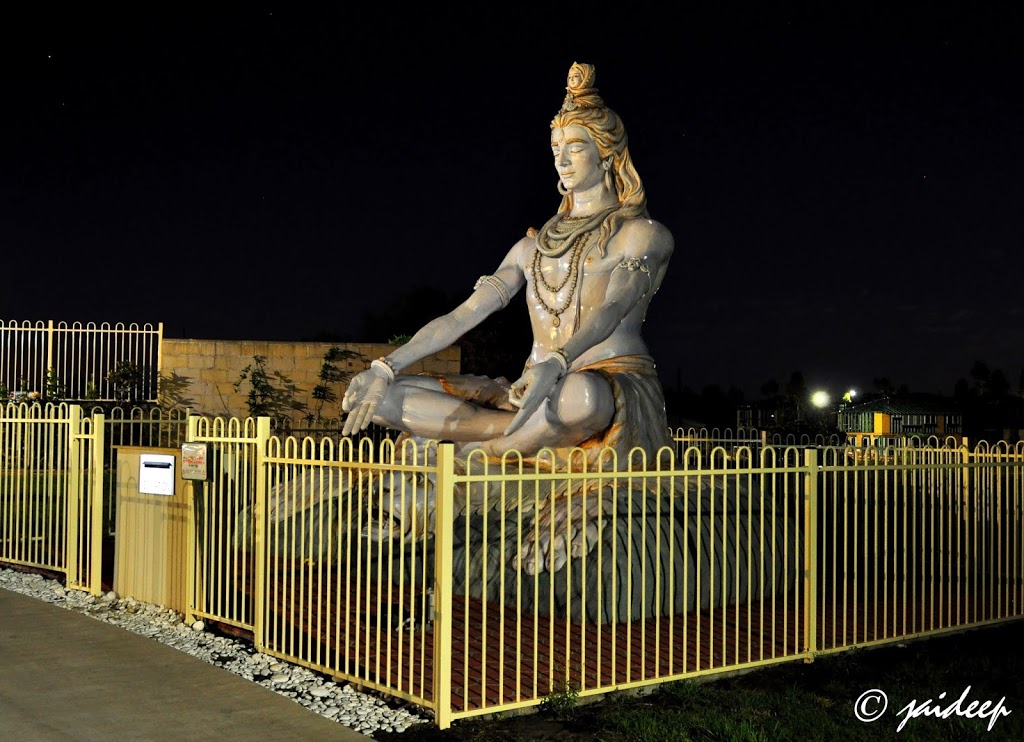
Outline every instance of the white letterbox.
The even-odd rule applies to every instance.
[[[150,494],[170,496],[175,495],[175,455],[161,454],[140,454],[139,490],[140,494]]]

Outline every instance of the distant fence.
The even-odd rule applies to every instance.
[[[723,461],[731,459],[742,451],[744,455],[752,452],[756,455],[768,445],[769,438],[766,432],[751,428],[738,428],[734,431],[730,428],[721,428],[669,427],[669,434],[673,442],[676,460],[681,462],[688,459],[691,465],[699,461],[711,466],[712,450]]]
[[[0,384],[18,401],[37,397],[50,402],[65,401],[79,402],[129,400],[156,402],[161,368],[161,345],[164,325],[111,324],[35,322],[6,322],[0,319]],[[131,372],[111,382],[110,372],[118,370],[119,364],[127,364]]]
[[[271,434],[284,438],[289,436],[301,440],[308,437],[316,441],[331,439],[338,445],[345,438],[356,440],[369,439],[377,446],[385,441],[393,441],[397,436],[396,432],[372,423],[363,431],[357,434],[347,436],[343,435],[344,419],[328,418],[309,421],[304,420],[294,421],[288,418],[272,419],[270,423],[271,427]]]

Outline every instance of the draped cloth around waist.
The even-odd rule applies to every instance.
[[[628,355],[610,358],[573,369],[570,373],[591,373],[600,375],[609,383],[615,403],[614,415],[604,430],[584,440],[570,441],[535,452],[525,452],[521,460],[524,466],[542,471],[591,471],[630,468],[630,458],[634,469],[643,468],[645,462],[653,464],[665,447],[671,447],[666,415],[664,394],[651,357],[646,355]],[[469,375],[437,376],[445,392],[484,407],[511,411],[515,409],[508,401],[508,380]],[[501,458],[492,456],[485,459],[490,464],[500,464]],[[466,459],[461,459],[456,465],[462,472],[466,471]],[[475,464],[481,454],[470,454],[469,459]],[[517,467],[520,459],[515,457]]]

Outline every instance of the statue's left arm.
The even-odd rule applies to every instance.
[[[598,298],[588,294],[588,300],[592,305],[578,329],[566,343],[530,367],[512,386],[512,399],[520,408],[505,432],[506,437],[517,431],[557,387],[558,383],[572,367],[574,362],[588,351],[609,338],[629,315],[660,283],[674,248],[673,236],[663,225],[648,219],[636,219],[625,224],[613,238],[614,248],[609,251],[620,260],[612,271],[603,295]]]

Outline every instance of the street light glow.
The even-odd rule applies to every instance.
[[[827,392],[820,390],[814,392],[811,397],[811,401],[814,406],[820,409],[826,407],[829,403],[829,396]]]

